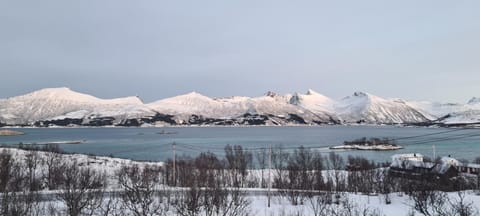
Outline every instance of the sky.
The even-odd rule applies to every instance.
[[[84,0],[80,1],[58,0],[32,1],[0,0],[0,98],[10,97],[49,87],[65,87],[102,98],[111,98],[137,95],[147,102],[195,91],[212,97],[241,96],[259,96],[270,90],[281,94],[298,92],[303,93],[310,88],[337,100],[358,90],[384,97],[447,102],[465,102],[473,96],[480,96],[480,1],[421,0],[386,1],[382,0],[302,1],[273,1],[253,0],[231,1],[218,0],[184,1],[144,0],[140,1],[114,0]]]

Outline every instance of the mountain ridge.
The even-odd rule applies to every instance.
[[[309,88],[305,94],[297,93],[280,95],[270,90],[262,96],[254,97],[237,96],[221,98],[211,98],[195,91],[184,94],[162,99],[149,103],[145,103],[137,96],[108,99],[103,99],[90,95],[74,91],[66,87],[42,89],[25,94],[0,100],[0,126],[105,126],[109,125],[118,126],[190,125],[280,125],[303,124],[307,125],[330,124],[355,124],[359,123],[372,124],[424,124],[473,123],[480,122],[480,99],[474,97],[465,104],[447,104],[428,102],[421,102],[384,98],[366,92],[356,91],[351,95],[336,101]]]

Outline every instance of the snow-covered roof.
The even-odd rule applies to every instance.
[[[441,159],[441,163],[450,165],[457,166],[461,165],[461,162],[460,162],[454,158],[450,157],[442,157]]]
[[[438,173],[443,174],[447,172],[450,167],[454,166],[458,166],[463,164],[454,158],[448,157],[442,157],[439,164],[436,164],[434,171]]]
[[[416,153],[411,153],[407,154],[397,154],[392,156],[392,162],[390,166],[391,167],[395,167],[405,169],[410,169],[414,167],[421,167],[430,168],[434,165],[432,164],[423,162],[423,155]]]
[[[423,162],[423,155],[416,153],[411,153],[409,154],[397,154],[392,156],[392,163],[390,167],[400,168],[402,169],[425,168],[432,169],[432,173],[444,174],[453,166],[460,166],[463,164],[454,158],[450,157],[442,157],[439,163]]]
[[[392,161],[395,160],[408,160],[423,161],[423,155],[418,153],[408,153],[406,154],[396,154],[392,156]]]

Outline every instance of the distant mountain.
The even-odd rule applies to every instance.
[[[437,123],[448,126],[449,125],[453,125],[451,126],[458,125],[459,125],[480,124],[480,110],[478,109],[471,109],[473,110],[469,110],[463,111],[450,113],[443,117],[435,121],[435,123]]]
[[[431,120],[435,120],[444,116],[450,113],[455,112],[462,109],[463,105],[462,104],[452,103],[441,103],[437,102],[421,101],[407,101],[406,104],[424,114],[427,118]]]
[[[186,115],[188,116],[192,114],[218,118],[225,118],[237,116],[245,113],[245,111],[249,109],[243,105],[245,101],[250,99],[246,97],[235,97],[227,99],[213,99],[203,95],[195,92],[191,92],[191,93],[164,99],[148,104],[147,106],[157,111],[162,113],[166,113],[176,115]]]
[[[360,92],[356,92],[352,95],[341,99],[335,106],[335,113],[345,122],[352,122],[374,124],[380,123],[384,124],[405,123],[414,123],[425,122],[429,120],[425,115],[408,105],[403,100],[393,99],[388,100],[371,94]]]
[[[73,91],[68,88],[48,88],[20,96],[0,100],[0,126],[110,126],[142,126],[165,125],[293,125],[344,124],[358,123],[365,124],[405,124],[428,125],[435,124],[442,125],[480,123],[480,98],[472,98],[467,104],[453,104],[443,103],[407,101],[400,99],[386,99],[368,93],[356,92],[352,95],[336,101],[310,89],[304,94],[299,93],[280,95],[270,91],[260,97],[243,97],[239,96],[224,98],[211,98],[195,92],[164,99],[148,104],[144,104],[139,97],[129,97],[113,99],[103,99]]]
[[[476,97],[474,97],[468,101],[467,104],[472,106],[476,106],[480,105],[480,98]]]
[[[241,119],[247,116],[264,116],[261,118],[267,118],[264,123],[269,125],[302,124],[321,124],[336,123],[336,119],[328,113],[320,112],[313,112],[307,109],[289,103],[291,96],[282,96],[278,95],[273,92],[269,92],[264,96],[252,98],[248,97],[241,97],[219,98],[213,99],[194,92],[187,94],[161,100],[147,105],[149,107],[159,112],[174,115],[179,123],[187,122],[193,115],[205,118],[233,120],[231,119],[240,119],[240,122],[234,122],[231,124],[243,124]]]
[[[437,124],[447,126],[461,125],[472,124],[480,124],[480,98],[474,97],[465,104],[455,103],[443,103],[423,101],[421,102],[414,102],[412,101],[408,102],[409,105],[424,113],[428,113],[430,115],[429,119],[431,119],[433,124]]]
[[[302,94],[296,93],[290,98],[290,103],[304,108],[316,113],[335,113],[334,107],[336,102],[333,100],[321,94],[316,92],[313,90],[309,89],[306,94]]]
[[[143,104],[141,100],[137,97],[130,97],[114,99],[101,99],[88,95],[75,92],[67,88],[49,88],[33,92],[28,94],[7,99],[0,100],[0,122],[10,125],[29,125],[39,121],[54,121],[68,119],[75,119],[79,122],[84,120],[111,117],[124,119],[140,117],[147,115],[154,115],[155,113]]]

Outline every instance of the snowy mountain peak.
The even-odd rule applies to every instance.
[[[198,99],[209,100],[213,100],[210,97],[206,96],[195,91],[193,91],[191,92],[186,94],[173,97],[170,99],[176,99],[174,98],[183,99]]]
[[[421,112],[407,105],[404,101],[400,101],[397,99],[385,99],[377,96],[362,92],[355,92],[352,96],[346,97],[336,104],[336,112],[341,118],[347,122],[357,122],[376,123],[380,122],[385,123],[402,123],[423,122],[428,120]]]
[[[80,93],[73,91],[69,88],[65,87],[61,87],[59,88],[47,88],[39,90],[29,93],[25,95],[14,97],[14,98],[26,100],[31,99],[38,99],[49,100],[47,99],[56,100],[64,100],[84,102],[84,103],[89,102],[95,102],[101,99],[99,99],[90,95]]]
[[[333,100],[319,93],[318,93],[311,89],[309,89],[305,95],[303,94],[296,93],[290,97],[289,102],[290,104],[299,106],[311,111],[315,113],[322,113],[326,112],[329,113],[333,112],[333,107],[335,103]]]
[[[301,96],[297,93],[296,93],[290,98],[289,103],[295,105],[300,105],[301,103],[301,98],[300,98]]]
[[[0,101],[0,122],[5,122],[12,125],[19,124],[25,124],[32,123],[36,121],[52,119],[59,119],[62,117],[81,119],[90,116],[103,116],[114,117],[116,116],[129,117],[141,115],[150,115],[153,113],[143,103],[139,98],[135,96],[122,98],[106,99],[101,99],[90,95],[77,92],[65,87],[59,88],[46,88],[23,95],[10,98]]]
[[[365,92],[356,91],[358,92],[354,92],[353,96],[358,97],[367,97],[370,95],[367,93],[363,93]]]
[[[480,98],[474,97],[468,101],[468,103],[469,105],[480,104]]]
[[[319,95],[321,94],[311,89],[308,89],[307,93],[305,94],[308,95]]]
[[[56,88],[46,88],[38,90],[28,93],[29,94],[51,94],[68,93],[73,92],[70,88],[66,87],[60,87]]]
[[[102,99],[86,94],[81,93],[74,91],[67,87],[60,87],[58,88],[47,88],[35,91],[24,95],[11,98],[11,100],[18,101],[18,100],[23,101],[39,100],[42,101],[47,102],[51,100],[56,101],[70,101],[78,103],[89,104],[132,104],[139,105],[144,104],[139,97],[135,96],[121,98],[107,99]]]
[[[201,94],[195,91],[191,91],[193,92],[190,92],[184,95],[196,96],[201,95]]]
[[[211,98],[207,96],[205,96],[197,92],[193,91],[193,92],[188,93],[168,98],[162,99],[151,103],[147,105],[156,107],[165,105],[170,104],[182,104],[186,105],[186,104],[194,106],[197,103],[210,103],[215,101]]]
[[[272,91],[269,91],[264,95],[269,97],[273,97],[277,96],[277,93],[276,93]]]
[[[139,105],[143,105],[143,102],[141,98],[137,96],[132,96],[123,98],[107,99],[99,99],[102,100],[102,103],[115,104],[126,104]]]
[[[162,114],[173,115],[176,122],[189,125],[192,115],[203,118],[210,124],[213,120],[208,118],[220,119],[224,121],[243,121],[247,118],[244,114],[265,115],[261,118],[275,118],[269,124],[283,124],[293,119],[299,123],[301,118],[308,124],[314,124],[320,122],[334,122],[359,123],[381,124],[388,123],[411,123],[426,122],[451,114],[452,118],[443,122],[460,122],[466,119],[470,122],[480,122],[480,98],[473,97],[467,104],[444,104],[412,102],[399,99],[387,99],[363,92],[358,91],[338,101],[333,100],[311,89],[304,94],[300,93],[281,95],[269,90],[264,96],[250,98],[246,97],[211,98],[194,91],[186,94],[164,99],[145,105],[138,96],[110,99],[103,99],[90,95],[76,92],[67,87],[46,88],[23,95],[0,100],[0,124],[14,125],[29,124],[39,121],[54,121],[64,122],[69,119],[80,120],[88,125],[97,118],[114,118],[116,124],[131,118],[140,118]]]

